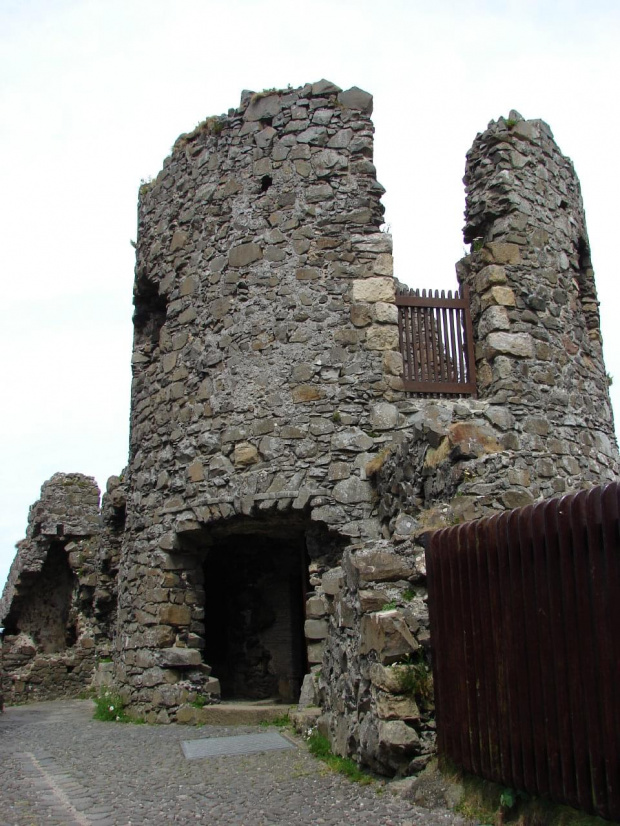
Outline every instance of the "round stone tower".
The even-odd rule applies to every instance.
[[[293,90],[243,93],[240,108],[208,120],[178,139],[158,178],[141,188],[139,210],[127,530],[120,582],[117,679],[135,708],[159,708],[157,719],[169,719],[192,692],[233,697],[296,697],[308,662],[321,660],[321,629],[303,624],[304,595],[313,579],[332,564],[344,543],[380,535],[364,464],[400,415],[391,401],[403,396],[390,236],[380,232],[383,189],[376,179],[373,155],[372,96],[356,88],[344,91],[326,81]]]
[[[528,476],[536,483],[535,497],[552,495],[613,478],[618,459],[608,387],[609,381],[603,362],[597,298],[579,182],[569,159],[562,155],[547,124],[540,120],[527,121],[513,111],[508,119],[501,118],[478,135],[467,157],[465,180],[467,194],[465,240],[472,245],[472,253],[457,266],[460,281],[471,285],[479,397],[495,406],[504,426],[512,430],[507,446],[519,454],[521,461],[529,464]],[[511,421],[503,421],[508,407]]]

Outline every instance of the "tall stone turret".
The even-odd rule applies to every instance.
[[[381,446],[381,434],[397,424],[399,413],[391,401],[403,396],[390,236],[380,232],[383,188],[376,180],[373,153],[372,96],[356,88],[344,92],[326,80],[294,90],[243,93],[239,109],[209,120],[178,140],[159,177],[140,192],[136,282],[128,517],[120,599],[119,680],[142,709],[163,703],[171,711],[188,696],[188,686],[207,694],[219,690],[210,666],[228,695],[296,697],[305,666],[300,595],[345,542],[379,536],[380,524],[373,516],[372,487],[363,470],[368,453]],[[310,658],[320,657],[317,639],[309,638]],[[142,689],[145,667],[156,696]]]
[[[597,297],[579,183],[571,161],[562,155],[547,124],[540,120],[527,121],[514,111],[508,120],[501,118],[477,137],[467,157],[465,180],[467,194],[465,240],[472,245],[472,254],[459,263],[459,279],[471,285],[479,397],[510,412],[512,418],[510,447],[524,459],[531,459],[530,475],[536,487],[534,494],[546,496],[613,478],[618,459],[607,378],[603,361]]]

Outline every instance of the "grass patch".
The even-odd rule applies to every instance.
[[[361,770],[354,760],[335,755],[331,750],[328,739],[316,730],[312,732],[307,741],[309,750],[313,756],[327,764],[329,768],[335,772],[345,776],[350,780],[365,785],[371,784],[374,781],[372,777]]]
[[[100,694],[93,697],[95,705],[95,711],[93,717],[96,720],[107,722],[116,722],[140,724],[146,723],[143,718],[129,716],[125,710],[125,704],[120,695],[108,690],[104,690]]]
[[[285,728],[291,725],[290,718],[288,712],[273,719],[261,721],[259,725],[264,728],[268,727]]]

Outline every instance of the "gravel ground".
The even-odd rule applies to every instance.
[[[310,755],[301,740],[294,749],[242,755],[186,760],[181,749],[181,741],[259,732],[255,727],[219,727],[149,726],[93,721],[91,701],[59,701],[8,708],[0,718],[0,823],[4,826],[37,826],[41,824],[115,826],[193,823],[217,826],[350,826],[412,826],[417,823],[432,826],[455,826],[464,822],[446,809],[430,810],[415,807],[378,784],[363,787],[335,774]]]

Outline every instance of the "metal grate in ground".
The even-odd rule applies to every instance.
[[[276,732],[268,732],[264,733],[199,739],[180,742],[183,752],[187,760],[226,755],[240,755],[275,750],[279,750],[295,748],[294,744]]]

